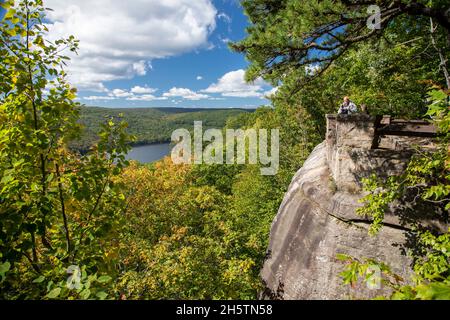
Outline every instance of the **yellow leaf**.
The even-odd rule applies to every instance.
[[[16,12],[16,10],[14,9],[9,9],[5,15],[4,17],[5,19],[9,19],[13,18]]]
[[[68,99],[72,100],[76,98],[76,94],[72,92],[69,92],[67,98],[68,96]]]

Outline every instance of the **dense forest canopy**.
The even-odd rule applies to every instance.
[[[76,150],[87,150],[98,138],[96,134],[100,128],[100,124],[104,121],[105,117],[111,117],[120,118],[128,123],[127,132],[135,137],[133,144],[138,145],[165,142],[170,142],[172,132],[179,128],[186,128],[192,132],[194,121],[202,121],[202,125],[205,130],[212,128],[220,128],[224,127],[228,119],[236,116],[243,112],[250,112],[255,111],[250,109],[219,109],[193,108],[191,109],[183,108],[105,108],[83,106],[80,109],[80,123],[85,129],[80,139],[71,144]]]
[[[83,109],[75,100],[77,90],[68,83],[64,67],[67,60],[64,51],[78,51],[78,41],[72,37],[51,42],[46,38],[45,5],[42,0],[22,0],[1,3],[8,13],[0,24],[0,219],[0,297],[4,299],[177,299],[255,299],[261,287],[259,272],[264,260],[271,223],[292,178],[315,146],[323,140],[325,132],[325,113],[335,113],[342,96],[349,95],[357,104],[366,103],[371,114],[387,114],[404,118],[425,118],[435,122],[441,133],[438,151],[415,158],[403,176],[387,181],[366,181],[367,196],[361,214],[374,218],[373,233],[382,227],[383,215],[390,202],[401,199],[413,188],[417,201],[436,203],[436,214],[448,214],[450,189],[449,130],[447,60],[450,55],[448,1],[347,1],[243,0],[242,4],[251,24],[246,38],[232,45],[233,49],[244,54],[251,63],[246,75],[249,80],[261,77],[279,87],[270,107],[262,107],[253,112],[188,113],[156,114],[162,111],[153,109],[151,118],[164,119],[157,124],[138,113],[128,116],[128,122],[157,125],[158,134],[145,134],[135,125],[128,130],[144,141],[164,139],[172,126],[187,123],[201,116],[215,126],[226,121],[225,128],[280,128],[280,169],[276,176],[260,176],[259,165],[174,165],[169,158],[155,164],[145,165],[124,161],[130,140],[126,124],[115,111],[98,125],[93,124],[103,116],[99,109]],[[417,275],[411,285],[394,285],[394,298],[409,299],[450,298],[449,233],[437,234],[430,230],[416,230],[420,245],[413,268]],[[367,269],[366,262],[344,257],[350,261],[344,279],[350,284]],[[368,5],[378,5],[381,13],[380,29],[367,29]],[[83,156],[69,148],[84,135],[94,145]],[[67,286],[67,270],[80,275],[80,282]],[[82,120],[89,124],[87,133],[80,125],[80,107]]]

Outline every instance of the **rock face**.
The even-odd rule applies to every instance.
[[[389,289],[382,286],[377,289],[370,289],[363,283],[358,284],[357,288],[343,285],[340,273],[344,267],[343,263],[335,258],[339,252],[359,259],[370,258],[387,263],[396,274],[409,278],[411,261],[402,252],[401,246],[405,243],[407,229],[392,213],[386,216],[386,224],[377,236],[368,236],[368,229],[370,222],[354,212],[361,204],[357,201],[363,196],[360,192],[360,179],[374,172],[382,175],[399,173],[405,166],[412,153],[401,150],[371,150],[373,131],[370,118],[366,118],[369,123],[361,124],[361,119],[354,121],[342,120],[343,124],[329,123],[327,140],[317,146],[299,171],[295,175],[273,222],[267,256],[261,272],[261,276],[266,288],[261,294],[262,299],[332,299],[369,298],[387,293]]]
[[[394,175],[403,171],[412,154],[411,150],[395,150],[395,148],[378,149],[372,149],[375,137],[375,118],[364,114],[357,114],[350,117],[338,117],[330,115],[327,116],[326,159],[335,182],[338,189],[343,191],[354,192],[360,191],[361,187],[361,179],[369,176],[372,172],[377,172],[383,176]],[[387,140],[383,138],[383,143]]]
[[[326,143],[321,143],[313,152],[294,178],[272,225],[268,256],[261,273],[267,289],[263,294],[264,298],[277,299],[349,299],[356,290],[365,297],[369,297],[380,294],[380,290],[369,290],[363,287],[355,290],[342,285],[342,280],[339,275],[343,268],[342,262],[336,260],[336,253],[345,253],[357,258],[368,257],[383,261],[395,262],[394,271],[404,275],[408,273],[409,260],[404,256],[400,256],[399,249],[393,246],[404,241],[403,230],[392,228],[383,228],[377,237],[369,237],[367,229],[368,224],[355,214],[355,209],[361,205],[357,201],[360,196],[341,192],[333,193],[330,187],[330,172],[326,159]]]

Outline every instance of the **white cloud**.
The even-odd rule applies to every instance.
[[[153,95],[149,94],[143,94],[145,95],[133,96],[126,98],[126,100],[133,101],[146,101],[163,100],[167,100],[167,97],[157,97]]]
[[[115,100],[116,98],[117,97],[107,96],[86,96],[88,97],[84,97],[81,99],[90,101],[103,100]]]
[[[72,59],[68,69],[71,82],[81,89],[87,89],[104,92],[104,82],[120,79],[127,79],[137,76],[145,75],[150,68],[149,60],[167,57],[209,46],[208,37],[216,25],[216,9],[210,0],[170,0],[166,1],[152,0],[113,1],[109,0],[45,0],[46,6],[52,8],[54,12],[48,12],[50,40],[73,34],[80,42],[79,56],[71,55]]]
[[[114,89],[107,95],[119,98],[124,98],[129,97],[133,95],[132,93],[125,90],[119,89]]]
[[[111,90],[107,90],[107,95],[101,96],[98,95],[85,97],[81,99],[88,100],[109,100],[124,99],[132,101],[145,101],[162,100],[166,100],[166,97],[157,97],[151,94],[157,91],[157,89],[147,87],[135,86],[131,90],[119,89],[119,88]]]
[[[141,76],[146,75],[147,69],[147,65],[145,60],[141,60],[137,62],[135,62],[133,63],[132,68],[133,72],[137,75]]]
[[[107,95],[101,96],[88,96],[81,99],[88,100],[107,100],[124,99],[130,101],[145,101],[164,100],[168,100],[168,98],[177,98],[177,97],[189,100],[196,100],[207,99],[211,98],[207,95],[198,93],[186,88],[179,88],[175,87],[171,88],[168,92],[166,92],[161,96],[156,96],[152,94],[158,90],[156,89],[145,86],[145,87],[136,86],[129,90],[120,89],[116,89],[108,91]]]
[[[225,13],[222,12],[220,13],[216,16],[220,19],[223,19],[225,22],[230,23],[232,22],[232,20],[230,16],[229,16]]]
[[[151,88],[146,85],[144,87],[136,85],[130,89],[122,89],[118,88],[111,90],[106,90],[107,95],[101,96],[89,96],[81,99],[88,100],[105,100],[124,99],[130,101],[143,101],[168,100],[170,97],[173,102],[178,100],[172,98],[180,98],[193,101],[206,99],[211,100],[225,100],[225,97],[254,98],[261,98],[259,99],[269,98],[278,91],[277,87],[269,89],[269,86],[263,79],[259,78],[252,83],[245,83],[245,71],[241,69],[229,72],[224,75],[215,83],[210,85],[207,89],[197,92],[187,88],[173,87],[159,96],[152,95],[159,89]],[[222,97],[212,96],[208,94],[220,94]],[[197,79],[204,79],[200,76],[197,76]]]
[[[262,91],[266,83],[262,79],[258,79],[252,83],[246,83],[245,78],[245,71],[242,69],[238,69],[240,70],[232,71],[227,73],[219,79],[217,83],[210,85],[207,89],[200,91],[206,93],[219,93],[223,96],[228,97],[240,97],[244,98],[249,97],[263,97],[264,95]]]
[[[265,92],[264,91],[264,96],[269,98],[276,94],[279,88],[277,87],[276,87],[272,88],[272,89]]]
[[[202,76],[198,76],[197,75],[196,80],[201,80],[204,78]]]
[[[147,87],[147,86],[142,87],[140,86],[135,86],[131,89],[131,93],[138,94],[149,94],[153,93],[157,91],[157,89]]]
[[[167,92],[162,95],[165,97],[181,97],[188,100],[198,100],[205,99],[209,98],[209,96],[204,94],[200,94],[186,88],[181,88],[173,87]]]
[[[232,40],[228,38],[223,38],[219,36],[219,39],[222,43],[227,44],[230,42],[232,42]]]

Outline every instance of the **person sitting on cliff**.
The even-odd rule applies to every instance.
[[[340,107],[338,111],[338,114],[349,114],[356,113],[357,111],[357,106],[352,102],[348,96],[346,96],[345,98],[344,96],[344,101],[342,105]]]

